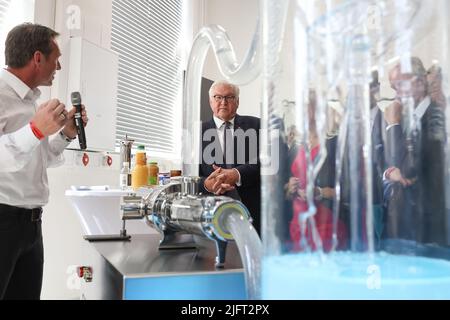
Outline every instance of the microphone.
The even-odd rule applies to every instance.
[[[78,140],[79,140],[80,148],[81,150],[85,150],[87,147],[86,139],[83,121],[82,118],[81,96],[79,92],[72,92],[71,95],[71,99],[72,105],[76,108],[75,119],[74,119],[77,130]]]

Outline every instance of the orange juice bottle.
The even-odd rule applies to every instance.
[[[135,157],[135,166],[132,172],[132,176],[131,181],[133,190],[136,190],[141,187],[146,186],[147,186],[148,178],[148,168],[146,164],[146,159],[145,146],[139,145]]]

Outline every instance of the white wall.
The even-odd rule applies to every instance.
[[[69,61],[70,57],[69,52],[69,39],[73,36],[80,36],[89,41],[99,46],[110,49],[111,35],[112,4],[111,0],[98,0],[94,1],[84,0],[59,0],[56,2],[55,15],[55,29],[60,33],[59,42],[62,54],[60,61],[62,68],[57,74],[52,90],[52,95],[64,101],[66,97]]]
[[[83,255],[81,248],[83,243],[81,225],[63,192],[73,185],[117,185],[118,178],[118,157],[113,155],[113,167],[108,167],[98,162],[102,154],[89,154],[91,161],[87,168],[81,165],[79,156],[76,152],[66,151],[65,156],[67,160],[64,166],[49,170],[50,202],[44,209],[43,228],[45,261],[42,299],[78,299],[79,291],[74,283],[73,266],[83,264]],[[51,0],[37,0],[36,21],[53,28],[61,34],[58,40],[62,54],[60,61],[63,69],[58,72],[51,90],[44,98],[58,98],[63,101],[68,74],[68,44],[70,36],[81,36],[98,45],[109,48],[110,44],[111,14],[111,0],[98,0],[94,1],[84,0],[71,1],[67,0],[59,0],[55,2]],[[72,28],[74,24],[68,24],[71,17],[80,20],[79,28]],[[78,6],[80,15],[71,16],[70,6]]]
[[[234,48],[239,62],[242,61],[250,45],[254,32],[259,11],[258,0],[229,0],[225,1],[221,0],[207,0],[204,4],[204,25],[217,24],[225,28]],[[248,85],[240,86],[241,91],[240,96],[240,105],[238,111],[239,114],[246,115],[260,116],[261,88],[261,80],[259,78]],[[209,51],[203,73],[204,76],[212,80],[223,79],[217,67],[217,64],[214,55]]]
[[[44,25],[53,26],[54,26],[55,16],[55,7],[56,5],[55,0],[35,0],[35,4],[36,8],[34,15],[34,17],[35,23],[39,23]]]

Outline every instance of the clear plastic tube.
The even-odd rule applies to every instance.
[[[225,226],[233,236],[237,244],[245,272],[245,276],[248,299],[252,300],[261,299],[260,286],[261,266],[262,252],[262,245],[258,235],[248,220],[244,219],[240,213],[232,213],[226,216]]]
[[[263,90],[261,117],[260,147],[261,175],[261,199],[269,199],[273,197],[279,198],[283,195],[282,179],[278,173],[282,170],[279,156],[282,151],[280,147],[280,141],[284,140],[282,129],[274,120],[279,119],[273,111],[282,107],[282,97],[280,93],[280,88],[277,81],[282,73],[280,53],[283,43],[287,17],[290,2],[286,0],[274,1],[262,0],[262,30],[264,47],[262,59],[263,69],[263,78],[262,82]],[[270,252],[280,252],[282,245],[282,241],[280,240],[274,227],[278,224],[278,219],[277,215],[264,214],[268,212],[281,212],[285,209],[280,201],[266,201],[262,200],[261,206],[262,216],[262,228],[266,231],[262,240],[265,248]]]

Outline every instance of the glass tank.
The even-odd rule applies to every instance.
[[[447,0],[331,1],[306,1],[266,0],[261,3],[263,89],[261,158],[262,172],[263,247],[261,293],[262,299],[450,299],[450,195],[449,158],[448,59],[449,5]]]

